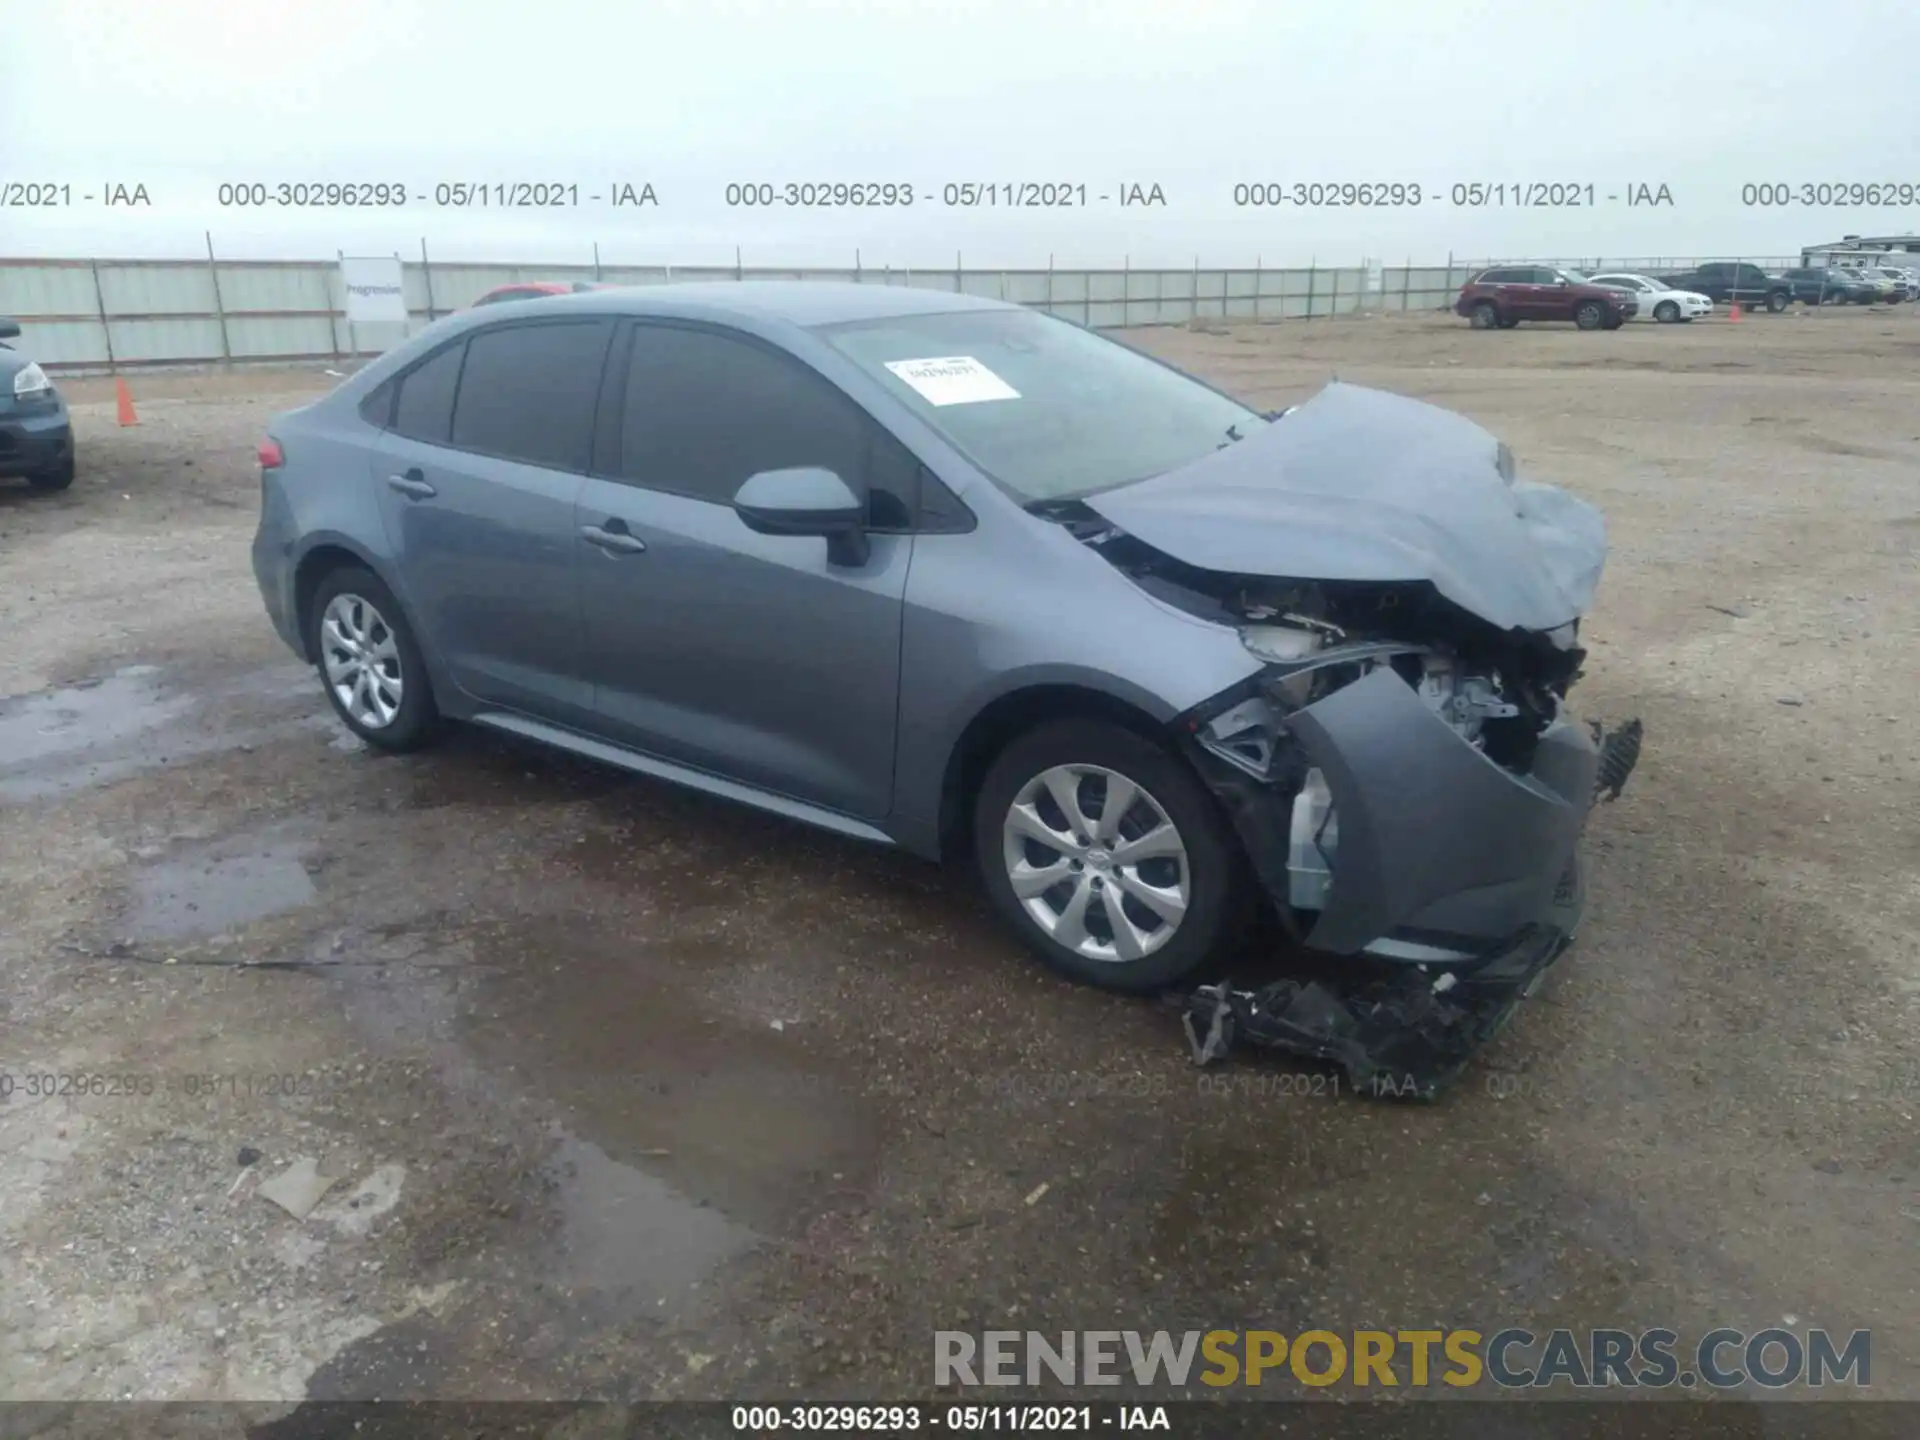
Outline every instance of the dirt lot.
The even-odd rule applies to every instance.
[[[0,1393],[16,1398],[653,1397],[925,1396],[935,1329],[1673,1326],[1872,1328],[1874,1393],[1920,1399],[1920,1145],[1920,886],[1920,669],[1920,317],[1859,312],[1590,334],[1545,328],[1483,335],[1439,316],[1141,334],[1141,342],[1263,404],[1293,403],[1333,374],[1452,405],[1505,436],[1528,469],[1602,505],[1615,541],[1579,700],[1586,714],[1645,717],[1649,748],[1626,798],[1595,816],[1589,922],[1573,957],[1455,1091],[1431,1108],[1314,1095],[1312,1073],[1242,1061],[1230,1094],[1199,1086],[1170,1012],[1058,984],[1025,961],[991,923],[967,878],[618,774],[467,735],[419,759],[376,758],[345,734],[266,624],[246,560],[257,500],[251,450],[270,416],[333,382],[314,371],[136,378],[140,426],[119,430],[103,383],[75,384],[82,478],[64,497],[0,488],[0,1061]],[[302,1156],[341,1182],[303,1223],[252,1192]],[[105,1075],[104,1093],[31,1095],[31,1076]]]

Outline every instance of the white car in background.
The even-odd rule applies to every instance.
[[[1652,277],[1630,272],[1608,272],[1588,276],[1590,283],[1631,291],[1639,301],[1636,319],[1657,321],[1661,323],[1685,323],[1713,312],[1713,302],[1709,296],[1697,292],[1671,289]]]

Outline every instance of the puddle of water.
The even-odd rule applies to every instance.
[[[0,753],[6,768],[0,771],[0,788],[16,789],[15,772],[28,769],[45,770],[51,762],[72,761],[90,750],[109,749],[180,717],[193,707],[190,697],[162,697],[155,666],[131,666],[96,681],[0,702]]]
[[[221,934],[276,914],[314,903],[318,894],[304,862],[306,847],[288,838],[238,837],[153,863],[137,872],[133,880],[133,900],[126,927],[131,939],[178,940]]]
[[[311,699],[311,674],[301,666],[279,665],[188,688],[173,684],[154,666],[128,666],[98,680],[0,702],[0,803],[24,803],[108,783],[182,759],[236,747],[287,723],[288,701],[297,695]],[[263,718],[263,704],[277,712]]]
[[[560,1281],[571,1289],[598,1293],[620,1305],[663,1314],[671,1312],[718,1264],[750,1247],[757,1238],[752,1230],[682,1195],[656,1176],[615,1160],[593,1142],[565,1134],[552,1163],[560,1207]]]
[[[469,1113],[535,1118],[557,1140],[545,1173],[551,1228],[525,1238],[527,1264],[556,1283],[555,1303],[604,1323],[620,1317],[660,1317],[737,1252],[795,1233],[819,1213],[874,1185],[878,1167],[878,1126],[862,1087],[791,1028],[780,1031],[730,1004],[729,975],[754,972],[765,957],[740,954],[740,941],[628,936],[611,923],[573,914],[477,922],[447,914],[424,919],[391,943],[419,946],[433,963],[350,964],[333,973],[351,1023],[379,1047],[426,1060]],[[350,938],[348,955],[388,942]]]
[[[721,942],[627,941],[576,923],[522,922],[474,937],[474,985],[457,1027],[463,1047],[488,1071],[507,1074],[561,1110],[567,1131],[600,1147],[613,1160],[661,1177],[682,1193],[758,1230],[777,1230],[814,1211],[833,1191],[861,1188],[873,1178],[876,1145],[867,1109],[855,1083],[803,1048],[801,1039],[739,1014],[711,994],[738,958]]]

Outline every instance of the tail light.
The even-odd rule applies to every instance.
[[[278,441],[270,437],[258,443],[257,456],[260,468],[264,471],[280,468],[284,463],[284,452]]]

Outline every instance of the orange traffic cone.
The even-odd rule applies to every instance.
[[[116,377],[117,423],[122,427],[134,426],[139,423],[130,392],[124,378]]]
[[[1730,321],[1737,322],[1741,320],[1742,314],[1740,305],[1736,302],[1730,304],[1728,317]]]

